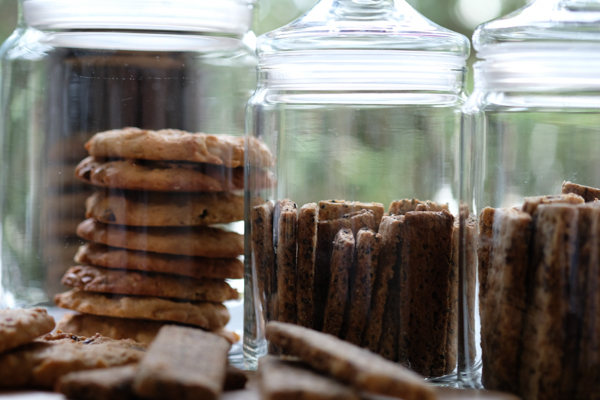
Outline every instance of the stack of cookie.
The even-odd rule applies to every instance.
[[[223,301],[237,299],[240,295],[224,280],[243,278],[243,264],[238,258],[243,252],[243,236],[225,227],[215,225],[244,220],[243,196],[239,195],[243,187],[244,138],[221,135],[193,134],[174,130],[148,131],[132,128],[97,133],[85,146],[91,155],[78,165],[75,172],[78,178],[97,187],[98,191],[86,201],[86,219],[78,226],[77,235],[90,242],[79,248],[76,261],[82,265],[71,268],[63,277],[62,283],[75,289],[55,296],[56,305],[84,313],[67,321],[59,328],[78,334],[87,334],[85,327],[93,327],[95,331],[117,338],[147,336],[148,331],[157,332],[156,323],[178,323],[200,327],[212,331],[222,329],[228,321],[229,315]],[[266,164],[271,162],[270,152],[256,141],[249,148],[263,155]]]

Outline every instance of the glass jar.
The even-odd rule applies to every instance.
[[[469,41],[463,36],[435,25],[412,9],[404,0],[323,0],[299,20],[258,38],[259,68],[258,88],[249,103],[247,115],[247,137],[264,141],[276,159],[270,168],[258,168],[258,160],[247,154],[245,317],[244,338],[245,361],[249,368],[256,368],[257,359],[270,351],[264,333],[265,323],[272,320],[295,323],[335,335],[411,367],[425,377],[440,379],[456,372],[458,349],[459,279],[456,258],[458,226],[454,224],[458,208],[459,132]],[[273,174],[273,186],[264,181],[265,171]]]
[[[481,348],[478,341],[476,362],[465,370],[465,384],[478,384],[481,364],[483,385],[487,388],[512,392],[527,400],[546,399],[593,399],[600,393],[599,314],[597,217],[600,180],[600,26],[600,2],[596,0],[539,0],[509,15],[480,26],[474,34],[474,46],[482,60],[475,65],[475,89],[465,106],[462,142],[462,204],[465,210],[464,227],[472,227],[477,214],[479,231],[478,266],[464,261],[462,265],[472,275],[479,274],[478,319],[472,329],[481,333]],[[475,251],[464,239],[466,254]]]
[[[3,47],[1,65],[0,130],[2,143],[0,200],[1,230],[1,285],[0,308],[52,303],[52,296],[66,290],[65,285],[76,288],[55,298],[60,306],[83,312],[88,319],[69,325],[72,333],[84,334],[99,332],[111,336],[107,326],[125,326],[137,319],[177,322],[213,329],[222,327],[229,317],[222,303],[239,295],[224,279],[243,278],[243,174],[245,106],[256,85],[254,37],[250,30],[253,0],[177,0],[169,1],[109,0],[80,2],[65,0],[22,0],[23,26]],[[127,309],[125,304],[139,298],[172,308],[189,307],[183,314],[196,316],[194,322],[171,314],[160,317]],[[119,303],[120,311],[107,312],[107,305]]]

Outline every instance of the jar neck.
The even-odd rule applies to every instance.
[[[345,91],[421,91],[444,92],[458,94],[463,92],[466,69],[465,60],[458,56],[443,55],[422,51],[364,50],[308,50],[288,52],[261,57],[259,68],[259,87],[283,90]]]
[[[395,0],[333,0],[331,12],[341,19],[362,20],[379,19],[393,12],[395,5]],[[404,0],[399,1],[404,2]]]
[[[569,43],[561,42],[539,43],[502,43],[477,55],[484,60],[475,64],[475,89],[485,91],[540,92],[565,92],[596,91],[600,90],[600,43]]]

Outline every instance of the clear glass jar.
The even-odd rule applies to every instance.
[[[465,257],[462,267],[471,275],[479,274],[478,320],[469,328],[481,333],[481,348],[478,341],[476,363],[465,369],[465,384],[479,384],[480,365],[485,388],[513,392],[527,400],[546,399],[593,399],[600,393],[599,314],[597,217],[600,211],[594,201],[600,192],[585,187],[600,188],[600,24],[600,1],[539,0],[515,13],[480,26],[474,34],[474,46],[481,61],[475,65],[475,90],[464,107],[462,185],[462,203],[471,214],[471,220],[463,219],[463,226],[472,229],[478,215],[479,239],[477,250],[464,239],[466,254],[478,251],[478,266]]]
[[[58,305],[103,317],[116,317],[99,306],[101,302],[127,301],[128,296],[145,296],[197,308],[239,297],[224,279],[243,277],[243,175],[245,107],[256,85],[256,58],[251,27],[253,0],[179,0],[173,1],[103,0],[82,2],[63,0],[22,0],[21,6],[24,23],[2,49],[0,106],[1,160],[0,214],[1,218],[1,288],[0,307],[30,306],[34,304],[51,304],[53,295],[66,289],[62,283],[76,288],[67,302],[61,293]],[[220,306],[208,311],[214,323],[192,323],[212,330],[228,318],[227,310]],[[89,310],[73,305],[78,295],[95,297]],[[183,294],[193,286],[205,286],[203,294]],[[162,320],[123,311],[122,317]],[[186,323],[170,316],[161,319]],[[153,283],[134,285],[136,279]]]
[[[459,285],[454,218],[458,211],[459,130],[469,43],[465,37],[435,25],[416,12],[403,0],[323,0],[303,17],[258,39],[259,67],[258,88],[249,103],[247,115],[247,137],[264,141],[276,158],[272,167],[260,169],[250,153],[247,159],[245,317],[244,340],[245,361],[249,368],[256,368],[257,359],[269,351],[264,334],[265,323],[274,320],[296,323],[339,336],[404,364],[428,378],[440,378],[452,375],[457,367]],[[263,178],[265,170],[273,174],[275,184],[269,187]]]

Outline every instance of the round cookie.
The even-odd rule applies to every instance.
[[[243,168],[226,168],[210,164],[168,162],[156,161],[144,161],[128,159],[124,160],[105,160],[87,156],[76,168],[76,176],[83,181],[97,186],[124,189],[170,192],[196,192],[200,191],[217,192],[243,189],[244,183],[244,173]]]
[[[112,157],[164,161],[186,161],[221,165],[231,168],[243,167],[244,159],[245,136],[213,135],[202,133],[193,133],[172,129],[165,129],[157,131],[145,130],[131,127],[127,128],[97,133],[84,145],[92,157]],[[273,158],[267,147],[259,140],[251,138],[249,147],[251,154],[249,159],[256,160],[257,167],[272,166]]]
[[[215,258],[183,256],[127,250],[89,242],[80,247],[75,257],[76,263],[96,265],[110,268],[136,270],[187,276],[194,278],[243,279],[244,269],[243,263],[238,258]]]
[[[56,295],[54,301],[58,306],[83,313],[113,317],[142,319],[177,322],[200,327],[209,330],[214,330],[222,328],[226,325],[230,318],[227,308],[222,304],[207,302],[175,302],[170,300],[152,297],[108,295],[75,290]]]
[[[57,328],[64,332],[67,332],[82,336],[92,336],[97,333],[118,340],[127,339],[131,339],[144,344],[149,344],[153,341],[161,327],[172,323],[168,322],[99,316],[90,314],[67,314],[57,323]],[[232,345],[240,339],[235,333],[224,329],[219,329],[211,332],[227,339]]]
[[[227,192],[207,193],[192,193],[188,192],[178,193],[127,191],[100,191],[91,196],[86,202],[86,217],[95,219],[104,223],[132,226],[199,226],[233,222],[243,220],[244,216],[244,198]]]
[[[92,266],[77,266],[69,268],[62,279],[63,285],[90,292],[112,293],[119,294],[168,298],[195,301],[221,302],[239,299],[239,293],[223,280],[206,278],[202,279],[194,279],[187,277],[157,274],[148,274],[144,272],[110,269]]]
[[[24,344],[32,342],[36,338],[53,330],[55,325],[53,317],[47,314],[46,309],[36,308],[31,309],[0,309],[0,353],[17,347]]]
[[[142,251],[190,256],[226,258],[242,255],[244,251],[243,235],[233,232],[228,232],[224,230],[210,227],[179,228],[169,227],[128,227],[104,224],[88,218],[78,226],[77,233],[81,238],[110,246]]]

